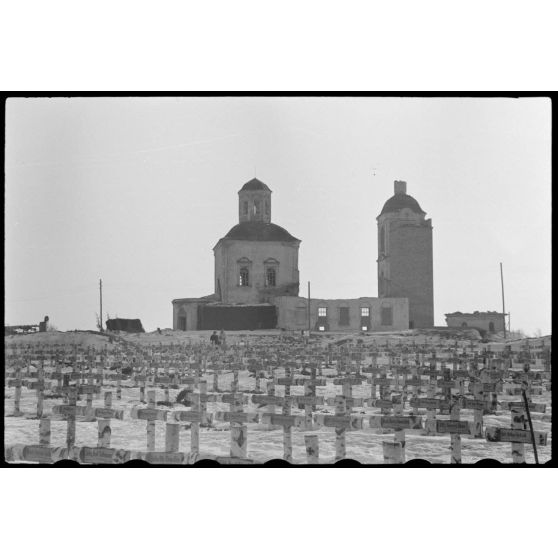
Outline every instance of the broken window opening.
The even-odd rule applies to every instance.
[[[239,286],[249,286],[249,270],[244,267],[240,269],[239,278]]]
[[[269,287],[275,287],[276,285],[276,272],[275,268],[269,267],[271,268],[267,268],[266,273],[266,286]]]
[[[381,312],[381,325],[384,326],[392,326],[393,324],[393,311],[391,307],[382,307]]]

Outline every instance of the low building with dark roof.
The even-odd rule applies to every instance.
[[[109,319],[105,321],[107,331],[111,331],[133,333],[144,333],[145,331],[143,327],[140,319],[128,319],[116,318],[114,319]]]

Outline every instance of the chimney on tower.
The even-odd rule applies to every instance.
[[[394,194],[406,194],[406,182],[397,180],[395,181],[394,182]]]

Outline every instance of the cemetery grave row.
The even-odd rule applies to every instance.
[[[371,346],[355,343],[323,346],[294,343],[283,344],[265,339],[216,350],[203,343],[149,348],[116,347],[109,351],[60,346],[13,348],[7,351],[6,388],[14,388],[13,417],[24,416],[20,409],[21,389],[35,391],[37,402],[35,418],[39,418],[39,445],[16,444],[5,448],[6,460],[50,462],[68,457],[83,462],[121,462],[132,455],[153,463],[190,463],[200,455],[200,428],[228,422],[230,430],[230,456],[213,456],[248,462],[248,425],[259,424],[269,429],[283,429],[283,460],[292,461],[292,428],[305,432],[331,427],[335,433],[335,461],[346,457],[346,432],[370,429],[383,433],[393,431],[393,441],[383,441],[384,463],[405,462],[405,431],[433,436],[450,436],[450,463],[461,463],[461,435],[484,439],[489,443],[510,443],[513,463],[525,462],[524,444],[547,445],[547,433],[527,430],[528,412],[544,414],[547,406],[532,399],[550,388],[550,348],[528,347],[513,352],[508,345],[499,353],[473,343]],[[146,452],[110,448],[111,420],[146,421]],[[98,422],[98,448],[76,447],[76,420]],[[66,447],[50,446],[50,420],[67,421]],[[141,404],[125,410],[112,409],[113,390],[117,400],[122,400],[122,390],[136,390]],[[484,415],[510,411],[510,428],[483,426]],[[308,462],[315,463],[319,455],[319,437],[312,433],[305,437]],[[165,452],[155,452],[155,422],[165,422]],[[191,432],[190,452],[179,452],[179,429],[186,424]],[[255,384],[250,392],[239,390],[239,371],[247,369]],[[50,416],[44,412],[45,398],[61,398],[63,405],[54,405]],[[342,393],[329,397],[317,394],[317,390],[338,386]],[[227,403],[230,409],[208,412],[208,405]],[[499,403],[499,394],[523,398]],[[93,406],[93,399],[104,395],[104,407]],[[157,402],[155,389],[163,389],[163,400]],[[473,411],[472,420],[463,420],[462,412]],[[176,400],[171,402],[170,390],[180,390]],[[366,396],[353,396],[353,389],[364,390]],[[86,406],[76,403],[85,396]],[[291,394],[291,390],[302,390],[304,394]]]

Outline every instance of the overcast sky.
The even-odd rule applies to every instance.
[[[146,330],[172,326],[172,298],[206,296],[214,291],[212,246],[238,222],[237,191],[255,175],[272,189],[272,220],[301,240],[299,263],[302,296],[311,280],[313,298],[377,296],[377,217],[385,201],[393,195],[393,180],[407,180],[407,194],[414,196],[433,223],[434,261],[434,304],[436,325],[445,325],[445,312],[502,309],[499,261],[504,265],[506,308],[511,314],[511,328],[551,334],[551,105],[549,99],[303,98],[76,98],[72,99],[9,99],[6,106],[5,286],[6,324],[37,324],[46,314],[59,329],[95,329],[95,315],[99,310],[99,278],[103,279],[103,310],[113,317],[140,318]]]

